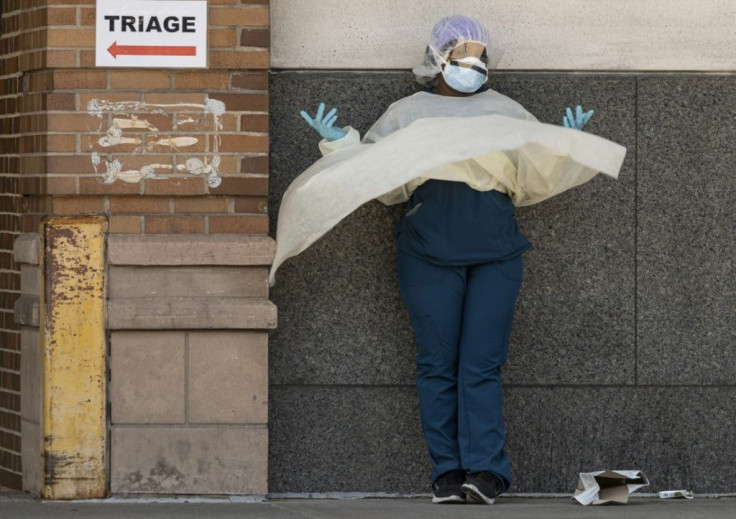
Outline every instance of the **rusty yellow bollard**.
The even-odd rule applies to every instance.
[[[106,493],[106,351],[105,324],[105,244],[106,222],[105,217],[59,217],[49,219],[42,224],[43,251],[42,255],[43,281],[40,324],[43,360],[43,463],[44,477],[42,497],[49,499],[84,499],[104,497]]]

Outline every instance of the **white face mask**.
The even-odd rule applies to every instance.
[[[486,82],[488,73],[486,65],[480,59],[469,57],[458,60],[452,60],[443,67],[442,74],[447,84],[453,89],[459,92],[466,93],[471,93],[476,91]]]

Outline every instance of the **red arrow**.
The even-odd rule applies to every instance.
[[[148,46],[118,45],[115,41],[107,50],[115,59],[119,55],[157,56],[196,56],[196,46]]]

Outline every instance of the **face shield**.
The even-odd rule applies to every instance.
[[[453,89],[459,92],[466,93],[476,92],[488,79],[488,57],[485,45],[479,42],[469,41],[459,45],[452,50],[441,71],[446,83]]]
[[[434,26],[431,37],[425,52],[424,63],[414,69],[417,81],[425,85],[432,83],[438,75],[454,61],[449,75],[468,78],[473,77],[469,71],[476,67],[476,73],[481,74],[484,68],[487,77],[491,41],[490,36],[486,28],[479,21],[460,15],[443,18]]]

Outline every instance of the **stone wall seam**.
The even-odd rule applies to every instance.
[[[634,288],[635,294],[638,294],[639,271],[639,177],[640,170],[639,155],[639,81],[636,77],[635,82],[634,109],[635,139],[634,149],[635,177],[634,191],[635,189],[634,218],[635,222],[634,233]],[[635,317],[634,326],[634,385],[639,385],[638,347],[639,345],[639,298],[635,296],[634,305],[634,313]]]

